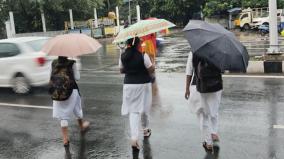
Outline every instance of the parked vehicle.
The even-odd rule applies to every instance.
[[[261,34],[261,35],[265,35],[269,33],[269,24],[263,24],[259,26],[258,29]],[[280,35],[283,30],[284,28],[284,23],[280,23],[278,26],[278,32]]]
[[[242,30],[257,29],[261,25],[265,25],[269,24],[269,13],[268,8],[252,8],[254,9],[249,8],[242,10],[242,11],[239,16],[239,18],[235,20],[235,26],[237,26],[241,28]],[[278,21],[280,22],[281,20],[281,16],[283,19],[283,11],[282,9],[278,9],[277,12]]]
[[[265,35],[269,33],[269,24],[263,24],[261,25],[260,25],[258,29],[259,29],[260,34],[264,36]]]
[[[24,94],[29,92],[33,86],[42,86],[47,85],[49,80],[51,69],[51,61],[57,57],[51,57],[47,55],[40,51],[42,47],[49,38],[47,37],[22,37],[20,38],[15,38],[0,40],[0,87],[11,87],[15,93]],[[80,62],[78,62],[79,66],[80,68]]]

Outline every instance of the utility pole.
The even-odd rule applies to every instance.
[[[269,38],[270,46],[267,51],[267,53],[268,54],[264,55],[264,62],[263,60],[264,68],[264,73],[283,73],[283,64],[284,58],[280,52],[279,48],[278,39],[277,17],[277,0],[269,0]]]
[[[48,31],[46,29],[46,25],[44,13],[45,12],[41,11],[41,16],[42,22],[43,32],[44,32]]]
[[[129,8],[129,16],[128,19],[130,25],[131,23],[131,0],[128,0]]]
[[[94,22],[95,28],[98,28],[98,24],[97,11],[95,7],[94,10]]]
[[[277,20],[277,4],[276,0],[269,0],[269,34],[270,46],[268,50],[268,53],[279,53],[278,37]]]
[[[46,30],[46,26],[45,17],[42,5],[41,4],[41,0],[36,1],[39,3],[40,7],[41,16],[42,24],[43,32],[44,32],[48,31]]]
[[[137,17],[137,21],[138,23],[141,19],[140,10],[140,6],[138,5],[136,5]]]
[[[121,31],[120,30],[120,22],[119,9],[117,5],[116,10],[116,18],[117,28],[117,32]]]
[[[73,29],[74,31],[74,25],[73,18],[72,9],[69,9],[70,23],[72,31]]]
[[[11,11],[9,12],[10,22],[11,30],[12,36],[15,36],[16,35],[15,26],[13,12]]]
[[[107,0],[108,6],[108,13],[110,10],[110,2],[111,1]]]
[[[5,24],[6,28],[6,32],[7,38],[12,38],[11,25],[10,21],[6,21]]]

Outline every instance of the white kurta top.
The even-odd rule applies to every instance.
[[[147,83],[143,84],[124,84],[123,89],[123,100],[122,107],[121,111],[122,115],[126,115],[130,113],[141,113],[143,112],[148,114],[149,113],[152,102],[152,84],[150,83]],[[144,64],[146,68],[150,68],[152,65],[150,58],[147,54],[144,54]],[[122,63],[121,58],[119,58],[119,68],[123,68],[123,64]]]
[[[189,106],[192,113],[196,113],[200,111],[202,107],[201,106],[201,100],[200,93],[197,91],[196,86],[197,85],[191,85],[192,81],[193,83],[194,70],[192,62],[192,52],[190,52],[188,56],[186,68],[186,75],[192,76],[192,79],[190,85],[190,89]]]
[[[202,111],[205,113],[215,114],[218,113],[218,109],[214,109],[213,111],[214,106],[211,105],[216,105],[219,103],[220,105],[222,90],[216,92],[210,93],[201,93],[197,91],[196,86],[197,85],[191,85],[190,83],[190,90],[189,105],[192,113],[199,113]],[[190,52],[188,57],[186,69],[186,75],[189,75],[194,76],[194,70],[192,62],[192,52]],[[193,77],[192,80],[191,82],[193,82]]]
[[[67,100],[63,101],[57,101],[53,100],[53,117],[61,120],[64,119],[64,120],[68,120],[74,116],[77,118],[82,118],[83,116],[83,114],[81,104],[81,98],[77,89],[73,89],[73,91],[71,95]],[[80,73],[76,65],[76,63],[74,63],[72,67],[75,80],[79,80],[80,78]]]

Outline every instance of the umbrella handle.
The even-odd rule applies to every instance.
[[[123,45],[117,44],[117,46],[121,49],[125,49],[126,48],[126,44],[124,43]]]
[[[136,36],[133,38],[132,45],[133,46],[135,42]]]

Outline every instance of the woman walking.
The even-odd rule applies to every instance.
[[[138,142],[139,136],[139,132],[140,128],[139,127],[141,119],[142,119],[142,126],[144,134],[144,137],[149,137],[151,134],[151,130],[149,127],[149,121],[148,117],[149,111],[152,101],[152,91],[151,78],[150,74],[154,73],[154,67],[148,55],[142,53],[137,50],[140,44],[140,40],[137,36],[135,38],[127,40],[127,47],[124,53],[122,53],[119,62],[120,71],[125,74],[123,92],[122,115],[129,115],[131,142],[133,157],[133,159],[138,159],[140,146]]]
[[[68,126],[69,120],[74,116],[76,117],[80,128],[81,133],[85,133],[89,127],[90,123],[87,121],[83,121],[83,114],[81,104],[81,99],[78,86],[76,80],[80,80],[80,75],[79,71],[76,66],[76,61],[67,59],[67,57],[59,56],[58,59],[52,62],[52,71],[49,86],[49,92],[53,100],[53,118],[59,119],[63,138],[63,142],[66,152],[69,152],[69,147]]]
[[[213,65],[206,60],[198,57],[190,53],[188,59],[187,64],[186,75],[187,73],[186,87],[185,98],[188,99],[193,112],[196,113],[198,118],[200,122],[200,127],[202,134],[203,146],[206,152],[211,153],[218,157],[219,150],[218,141],[219,143],[218,129],[218,125],[219,107],[221,99],[222,89],[223,88],[221,71]]]

